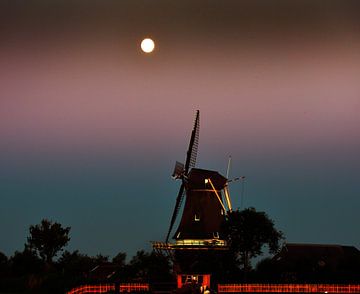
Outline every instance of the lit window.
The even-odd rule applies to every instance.
[[[196,214],[195,213],[194,220],[195,221],[200,221],[200,216]]]
[[[213,232],[213,236],[215,239],[219,239],[219,233],[217,232]]]

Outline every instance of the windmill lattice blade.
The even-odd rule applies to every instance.
[[[167,243],[173,227],[176,220],[176,218],[180,209],[184,196],[184,183],[182,183],[179,190],[178,195],[176,199],[176,203],[171,220],[169,229],[166,237],[166,241],[165,242]]]
[[[199,131],[200,125],[199,114],[199,110],[197,110],[193,130],[192,129],[191,137],[188,150],[187,152],[187,156],[185,166],[185,174],[186,176],[190,168],[195,167],[196,162],[197,154],[199,139]]]

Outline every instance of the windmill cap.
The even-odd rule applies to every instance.
[[[206,184],[206,180],[210,179],[216,190],[220,190],[224,188],[227,182],[227,179],[216,171],[201,169],[196,168],[192,168],[188,176],[188,189],[204,189]]]

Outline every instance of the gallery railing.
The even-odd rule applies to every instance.
[[[98,285],[83,285],[75,288],[66,293],[69,294],[74,294],[101,293],[105,293],[110,291],[114,291],[117,289],[116,288],[115,284],[100,284]],[[126,293],[135,292],[148,292],[149,290],[149,285],[144,283],[123,283],[119,285],[119,291],[122,292],[128,292]]]
[[[218,293],[330,293],[360,293],[360,285],[322,284],[218,284]]]

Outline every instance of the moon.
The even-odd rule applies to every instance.
[[[146,38],[142,40],[141,44],[141,48],[143,52],[148,53],[152,53],[155,48],[155,44],[153,40],[149,38]]]

